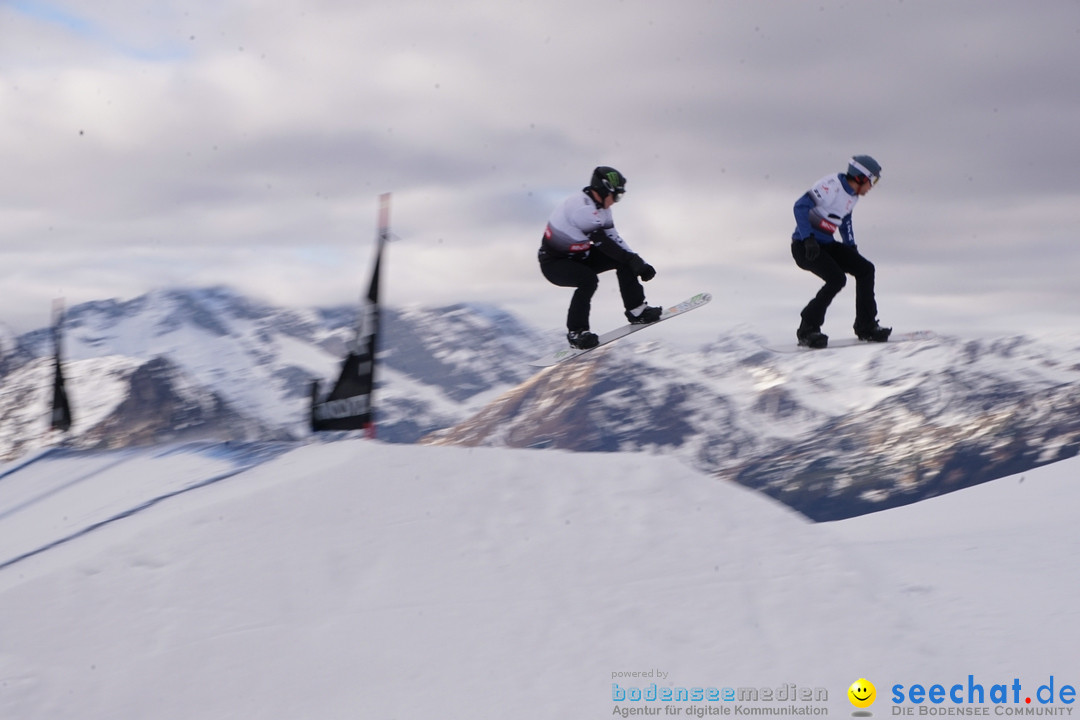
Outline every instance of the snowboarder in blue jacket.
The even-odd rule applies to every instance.
[[[851,213],[857,201],[878,183],[881,172],[881,165],[869,155],[856,155],[850,161],[846,172],[828,175],[817,182],[794,205],[796,228],[792,236],[791,252],[797,265],[821,278],[826,283],[801,312],[801,323],[796,333],[799,344],[813,348],[827,348],[828,338],[821,330],[829,305],[846,283],[846,275],[854,276],[856,284],[856,311],[854,330],[858,339],[875,342],[886,342],[892,330],[878,324],[874,285],[875,281],[875,266],[860,254],[853,234]],[[838,242],[834,235],[838,230],[842,239]]]

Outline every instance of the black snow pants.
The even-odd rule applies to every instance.
[[[620,263],[610,256],[594,251],[582,259],[554,255],[541,248],[539,256],[541,270],[546,279],[557,286],[576,288],[570,303],[567,318],[567,328],[571,331],[590,330],[589,320],[592,298],[598,288],[599,274],[615,269],[624,307],[628,310],[641,306],[645,301],[645,293],[638,277],[628,265]]]
[[[800,268],[813,273],[826,283],[800,313],[803,321],[809,327],[819,328],[824,324],[826,313],[831,302],[846,284],[846,275],[854,276],[856,284],[856,304],[855,327],[873,326],[877,319],[877,307],[875,295],[875,266],[858,252],[857,247],[837,242],[820,244],[820,253],[812,262],[806,258],[805,242],[793,240],[791,249],[794,260]]]

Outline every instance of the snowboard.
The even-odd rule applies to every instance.
[[[708,293],[700,293],[688,299],[663,309],[660,319],[656,322],[647,324],[628,324],[599,335],[599,344],[593,348],[583,349],[565,347],[545,355],[528,364],[535,367],[550,367],[593,351],[623,337],[656,325],[664,321],[700,307],[708,303],[713,297]]]
[[[879,343],[860,340],[854,337],[835,339],[830,338],[828,346],[824,348],[813,348],[799,345],[793,342],[789,345],[781,343],[769,344],[763,344],[764,348],[772,352],[781,353],[826,352],[836,349],[867,346],[885,346],[898,343],[932,340],[937,335],[931,331],[914,331],[903,333],[893,333],[887,342]]]

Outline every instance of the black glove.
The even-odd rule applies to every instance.
[[[631,268],[635,274],[643,281],[647,282],[654,278],[656,274],[656,270],[638,255],[634,254],[630,259]]]
[[[804,240],[805,259],[809,262],[813,262],[820,256],[820,247],[818,241],[812,236]]]

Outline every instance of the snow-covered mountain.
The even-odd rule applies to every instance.
[[[0,717],[20,720],[390,718],[470,720],[628,717],[623,711],[695,718],[731,715],[851,717],[847,687],[866,677],[879,688],[873,716],[934,714],[1067,715],[1073,699],[1056,691],[1077,685],[1076,575],[1068,570],[1080,552],[1075,523],[1077,459],[898,509],[834,523],[814,523],[754,492],[692,470],[669,457],[409,446],[354,440],[258,452],[258,448],[203,444],[168,448],[51,454],[12,472],[0,466]],[[614,688],[649,687],[814,688],[814,699],[620,700]],[[893,703],[892,686],[964,684],[960,701]],[[991,685],[1008,684],[1009,698],[992,700]],[[986,690],[968,701],[968,679]]]
[[[549,447],[583,451],[641,450],[680,456],[692,465],[766,492],[818,521],[847,517],[918,500],[1076,455],[1080,446],[1080,343],[1077,338],[968,340],[952,337],[815,352],[784,354],[763,350],[760,338],[746,332],[733,334],[694,353],[674,353],[658,345],[623,343],[599,350],[590,360],[564,364],[532,378],[465,422],[427,438],[431,443],[520,447]]]
[[[67,384],[75,415],[70,444],[86,447],[120,447],[136,444],[198,439],[261,440],[306,436],[310,381],[335,379],[356,319],[355,308],[296,310],[263,304],[224,288],[159,290],[129,301],[106,300],[79,305],[68,310],[64,338]],[[422,435],[456,422],[482,406],[490,396],[524,380],[530,370],[519,360],[532,337],[530,331],[497,309],[463,305],[431,309],[384,309],[378,414],[380,437],[395,442],[412,442]],[[0,459],[14,457],[52,441],[45,433],[52,368],[52,338],[48,328],[18,336],[0,362]]]
[[[723,333],[695,352],[678,352],[650,341],[647,332],[539,374],[526,364],[558,336],[544,336],[496,308],[463,305],[437,309],[384,309],[377,411],[380,438],[393,442],[548,448],[595,452],[638,451],[672,455],[694,467],[764,491],[818,521],[846,517],[910,502],[1072,456],[1080,450],[1080,337],[968,339],[948,337],[814,353],[775,353],[764,349],[762,338],[746,327]],[[334,379],[355,319],[355,308],[295,310],[270,306],[221,288],[159,291],[132,300],[88,303],[69,310],[65,338],[68,384],[76,419],[69,444],[84,447],[112,447],[200,439],[247,441],[306,437],[310,381]],[[0,364],[0,459],[13,457],[53,441],[44,432],[53,347],[48,330],[18,336]]]

